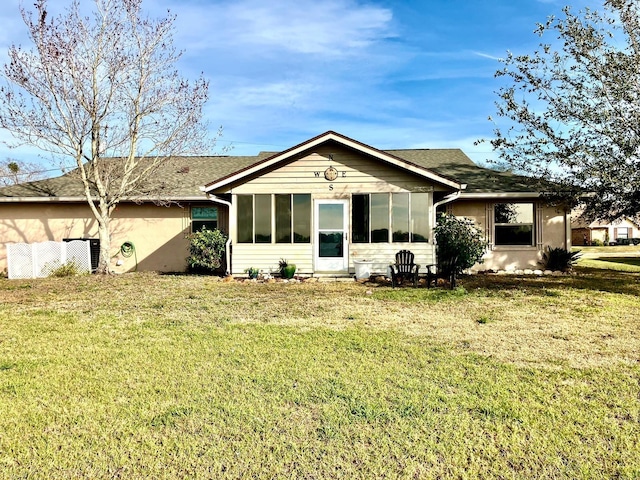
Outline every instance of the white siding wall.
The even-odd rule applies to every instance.
[[[323,198],[340,198],[353,193],[430,191],[435,187],[413,174],[362,156],[341,147],[322,146],[314,153],[306,155],[290,163],[231,189],[226,193],[308,193],[328,195]],[[339,172],[338,178],[330,183],[324,177],[324,170],[331,165]],[[333,160],[329,160],[329,155],[333,155]]]
[[[278,261],[283,258],[291,264],[296,264],[298,274],[307,275],[313,274],[313,244],[296,244],[292,245],[274,244],[245,244],[233,245],[233,274],[239,276],[244,275],[249,267],[257,268],[264,273],[278,273]],[[396,252],[403,249],[411,250],[415,255],[415,262],[421,265],[420,273],[426,273],[428,264],[435,264],[434,246],[430,243],[413,244],[409,243],[378,243],[376,244],[350,244],[349,261],[349,272],[354,273],[354,260],[365,260],[374,262],[373,273],[380,274],[386,274],[388,265],[394,262]]]
[[[242,243],[233,245],[233,253],[232,255],[233,263],[232,267],[234,275],[240,275],[244,274],[246,269],[252,267],[260,269],[264,273],[278,273],[279,260],[283,258],[287,260],[289,264],[295,264],[297,267],[297,273],[305,274],[309,274],[313,271],[312,266],[312,256],[310,252],[311,247],[310,244],[254,244]]]

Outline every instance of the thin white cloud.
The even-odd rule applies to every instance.
[[[382,40],[394,36],[392,25],[392,10],[374,5],[365,5],[348,0],[329,0],[320,2],[313,0],[288,1],[239,0],[232,2],[196,3],[184,3],[175,9],[178,14],[178,23],[187,28],[179,28],[180,36],[189,39],[190,48],[215,48],[223,45],[232,45],[238,49],[242,46],[250,49],[287,51],[297,53],[330,56],[339,56],[360,51]]]
[[[498,57],[492,55],[477,51],[472,51],[473,54],[480,57],[489,59],[491,60],[500,61],[501,59],[502,58]]]

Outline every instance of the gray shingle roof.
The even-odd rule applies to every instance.
[[[538,193],[542,187],[538,185],[530,178],[513,174],[509,172],[502,172],[478,166],[474,163],[459,149],[415,149],[411,150],[389,150],[390,153],[446,177],[452,178],[461,183],[467,184],[466,193]]]
[[[437,174],[467,185],[466,193],[521,193],[538,191],[526,177],[522,177],[506,172],[500,172],[477,166],[459,149],[406,149],[402,150],[387,150],[386,152]],[[255,156],[222,156],[178,157],[164,165],[158,173],[158,177],[165,185],[164,196],[175,200],[204,197],[199,187],[225,177],[269,158],[275,152],[262,152]],[[0,201],[12,198],[43,198],[83,199],[82,185],[72,172],[58,177],[0,188]]]

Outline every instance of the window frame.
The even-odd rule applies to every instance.
[[[369,192],[367,193],[355,193],[351,195],[351,244],[373,244],[382,243],[397,244],[406,243],[417,244],[430,243],[430,229],[431,221],[429,213],[428,192]],[[382,202],[385,206],[388,212],[386,220],[386,228],[377,229],[381,231],[386,229],[387,233],[385,241],[376,237],[376,226],[383,226],[381,222],[376,222],[373,217],[375,212],[372,203],[373,195],[386,196],[386,202]],[[414,230],[414,215],[417,211],[423,214],[422,220],[426,222],[427,231],[425,236]],[[415,194],[426,195],[427,203],[425,212],[419,210],[414,206]],[[354,217],[358,213],[353,209],[357,206],[362,206],[363,214],[369,217],[362,219]],[[401,231],[403,238],[398,240],[399,236],[395,230],[400,222],[402,227],[406,227],[407,231]],[[407,195],[407,202],[397,205],[393,198],[400,199],[399,195]],[[365,232],[358,231],[354,233],[356,223],[369,229]],[[356,197],[364,197],[365,201],[355,200]],[[403,213],[402,218],[397,217],[398,213]],[[354,240],[362,236],[363,240]]]
[[[192,205],[190,209],[191,233],[195,233],[204,229],[210,230],[214,230],[219,228],[219,218],[220,214],[218,206],[212,205],[203,206],[201,205]],[[194,213],[198,210],[211,210],[215,211],[215,215],[209,216],[204,216],[196,218],[194,217]],[[215,222],[213,228],[209,228],[205,223]],[[202,224],[200,228],[196,228],[196,224]]]
[[[630,227],[616,227],[615,226],[617,235],[615,240],[620,239],[628,240],[631,236],[629,230],[630,232]],[[621,231],[625,231],[624,236],[621,236]]]
[[[503,202],[496,202],[492,204],[493,216],[493,245],[497,248],[509,247],[520,248],[536,247],[536,221],[538,213],[538,209],[536,203],[531,201],[517,201],[509,202],[505,201]],[[496,207],[499,205],[527,205],[531,207],[531,221],[529,222],[518,221],[498,222],[496,220]],[[530,227],[529,233],[530,237],[529,243],[498,243],[498,229],[501,227],[519,228],[526,227]]]
[[[310,244],[312,234],[311,230],[312,218],[312,194],[270,193],[268,194],[236,194],[236,227],[238,243],[247,244],[275,244],[279,245]],[[246,220],[250,225],[251,234],[249,242],[249,229],[246,225],[242,230],[245,237],[244,241],[240,239],[240,223],[241,213],[239,209],[241,196],[245,198],[245,202],[250,196],[251,200],[251,214],[246,216]],[[305,221],[300,222],[309,229],[307,237],[299,234],[300,225],[296,225],[296,216],[300,214],[300,205],[295,203],[295,197],[304,197],[308,197],[306,202],[305,213],[308,217]],[[277,215],[282,213],[281,209],[286,203],[283,197],[289,197],[288,206],[285,210],[289,218],[289,224],[288,228]],[[267,216],[266,211],[256,213],[256,207],[258,196],[264,202],[261,208],[264,209],[266,205],[265,199],[269,196],[269,212]],[[258,241],[256,226],[258,216],[261,218],[263,232],[261,234],[262,241]],[[279,241],[284,238],[282,234],[288,231],[289,241]],[[267,223],[264,219],[268,217],[269,233],[267,236],[265,227]],[[249,213],[244,211],[243,215]],[[266,237],[270,240],[265,241]]]

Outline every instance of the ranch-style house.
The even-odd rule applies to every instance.
[[[397,250],[411,249],[420,265],[434,264],[436,252],[433,231],[438,211],[471,218],[484,232],[490,249],[475,270],[539,269],[538,263],[546,247],[571,248],[571,230],[569,210],[545,203],[543,196],[522,177],[477,166],[460,149],[417,149],[381,150],[330,130],[281,152],[244,156],[179,157],[168,162],[158,174],[164,182],[168,207],[137,199],[120,203],[113,215],[111,270],[120,273],[136,269],[169,272],[185,271],[189,247],[187,234],[202,228],[218,228],[229,234],[227,272],[241,276],[249,266],[268,272],[277,272],[280,258],[297,265],[298,274],[308,276],[352,276],[357,261],[371,261],[372,272],[385,273]],[[76,178],[70,174],[0,189],[0,270],[6,269],[6,243],[28,243],[79,238],[97,239],[97,228]],[[126,242],[135,246],[136,257],[122,257],[120,246]]]

